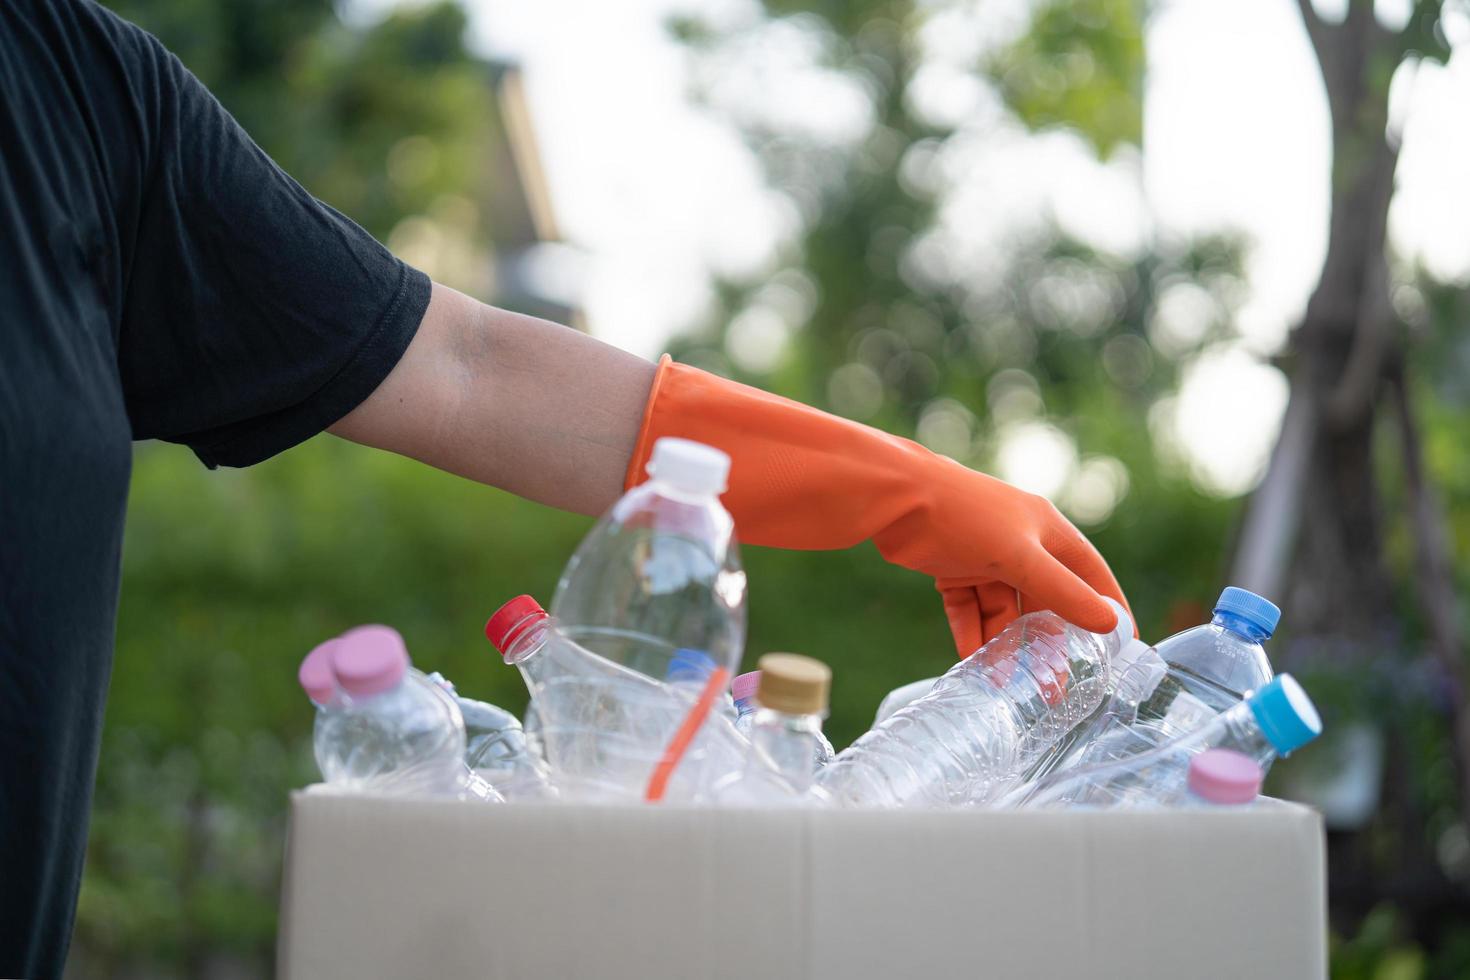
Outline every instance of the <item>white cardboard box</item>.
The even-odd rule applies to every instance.
[[[1243,812],[1053,812],[722,810],[648,806],[504,805],[357,797],[310,791],[293,794],[278,952],[279,975],[288,980],[347,978],[487,978],[567,980],[954,978],[1202,978],[1312,980],[1326,976],[1323,834],[1319,814],[1297,805],[1272,803]]]

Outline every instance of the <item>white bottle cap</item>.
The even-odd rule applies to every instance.
[[[1122,604],[1110,597],[1103,596],[1104,600],[1113,608],[1117,616],[1117,622],[1110,636],[1115,645],[1114,649],[1119,650],[1134,638],[1134,624],[1128,612]]]
[[[710,446],[690,440],[664,436],[655,442],[647,472],[655,478],[687,492],[718,494],[724,492],[731,461],[728,454]]]

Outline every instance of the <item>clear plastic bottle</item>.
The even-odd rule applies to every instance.
[[[682,648],[675,651],[666,673],[665,680],[669,685],[682,686],[697,698],[702,692],[705,685],[718,666],[708,654],[700,650]],[[722,691],[717,704],[718,709],[732,724],[738,722],[738,709],[729,690]]]
[[[731,691],[737,714],[735,725],[738,731],[748,736],[758,705],[755,697],[759,685],[760,671],[756,670],[737,675],[732,682]]]
[[[464,720],[466,736],[466,765],[508,799],[545,799],[555,796],[544,761],[532,751],[519,719],[512,713],[495,705],[461,696],[452,683],[437,671],[426,676],[454,699]]]
[[[1285,756],[1319,736],[1322,723],[1314,705],[1295,679],[1285,673],[1199,728],[1149,751],[1122,759],[1054,773],[1022,795],[1020,805],[1027,807],[1085,806],[1096,808],[1127,807],[1152,807],[1182,804],[1188,797],[1188,775],[1192,758],[1208,750],[1223,747],[1245,755],[1264,771],[1277,756]]]
[[[820,727],[815,733],[814,741],[815,763],[819,769],[831,763],[836,756],[835,748]]]
[[[936,676],[909,683],[893,690],[883,698],[876,713],[873,725],[878,726],[899,709],[928,694],[939,680]]]
[[[334,711],[323,726],[321,765],[327,782],[354,791],[415,795],[469,795],[496,801],[499,794],[471,779],[464,762],[465,740],[463,719],[455,701],[411,667],[401,636],[387,626],[362,626],[344,633],[330,649],[331,668],[345,697],[339,710]]]
[[[1279,623],[1280,611],[1273,603],[1247,590],[1229,587],[1218,598],[1211,622],[1183,631],[1159,643],[1153,653],[1139,651],[1126,670],[1115,671],[1115,691],[1094,714],[1059,743],[1025,775],[1030,781],[1050,773],[1116,759],[1146,751],[1210,722],[1216,714],[1238,704],[1248,693],[1269,682],[1274,673],[1262,645]]]
[[[718,666],[713,659],[704,651],[685,648],[676,649],[666,671],[664,679],[671,684],[690,684],[701,688]]]
[[[563,572],[550,608],[561,632],[577,645],[619,666],[663,682],[678,649],[701,650],[730,678],[739,665],[746,629],[746,577],[741,567],[733,519],[720,503],[731,460],[721,451],[683,439],[663,438],[656,442],[647,468],[651,479],[629,490],[581,543]]]
[[[742,743],[722,711],[705,712],[705,689],[665,682],[679,649],[703,651],[717,666],[705,685],[713,695],[727,683],[741,656],[745,633],[746,576],[741,568],[733,519],[720,503],[731,461],[724,452],[688,440],[664,438],[655,443],[648,466],[649,480],[627,492],[580,544],[561,577],[551,608],[560,642],[546,642],[548,656],[533,656],[541,665],[523,672],[533,689],[547,755],[558,779],[574,775],[624,795],[661,799],[665,779],[676,770],[686,784],[718,777],[722,765],[738,766]],[[695,742],[684,752],[685,721],[704,717]],[[604,768],[600,774],[591,772],[593,761]]]
[[[735,727],[745,738],[750,738],[756,714],[760,706],[758,701],[757,693],[762,673],[760,669],[736,676],[732,684],[732,693],[735,698],[734,704],[737,712]],[[813,739],[816,764],[819,768],[831,762],[836,754],[834,747],[819,726]]]
[[[825,664],[803,655],[772,653],[760,658],[758,705],[750,731],[750,749],[743,770],[726,776],[715,785],[712,795],[716,802],[727,805],[779,806],[823,804],[831,800],[814,782],[821,744],[826,742],[820,724],[827,711],[831,672]]]
[[[332,720],[340,713],[345,701],[332,668],[331,654],[339,639],[335,637],[316,646],[304,658],[298,670],[298,681],[317,711],[313,731],[313,750],[319,771],[325,775],[329,764],[325,759],[332,750],[329,733]]]
[[[1077,766],[1080,760],[1101,761],[1112,754],[1120,757],[1131,752],[1145,751],[1156,743],[1143,740],[1131,727],[1137,719],[1139,705],[1157,686],[1168,668],[1156,651],[1140,640],[1128,640],[1111,662],[1109,691],[1090,715],[1062,737],[1027,768],[1011,792],[1017,791],[1052,773]]]
[[[523,595],[508,601],[486,623],[486,635],[507,662],[520,670],[540,722],[539,734],[554,784],[569,798],[643,798],[656,766],[694,704],[695,693],[602,658],[571,641],[533,597]],[[714,779],[738,768],[744,756],[745,740],[722,713],[711,711],[678,768],[671,798],[692,799],[713,784]]]
[[[983,647],[944,674],[930,693],[906,706],[853,743],[819,774],[818,781],[841,804],[888,806],[947,806],[983,803],[1003,794],[1036,758],[1099,705],[1108,686],[1109,660],[1132,635],[1132,623],[1125,611],[1115,604],[1119,621],[1111,634],[1092,634],[1048,611],[1024,614]]]
[[[528,750],[545,764],[546,754],[542,737],[542,726],[540,716],[533,701],[529,701],[523,716],[523,731],[526,738]]]

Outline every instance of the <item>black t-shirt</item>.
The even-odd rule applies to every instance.
[[[103,705],[111,665],[123,522],[133,439],[160,439],[188,445],[207,465],[249,465],[290,447],[340,419],[372,392],[404,352],[428,304],[429,280],[397,260],[349,219],[313,198],[273,164],[191,74],[152,37],[87,0],[0,0],[0,977],[59,976],[64,962],[81,871]]]

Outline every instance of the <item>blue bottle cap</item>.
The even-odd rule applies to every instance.
[[[717,667],[713,658],[703,651],[685,648],[680,648],[675,651],[667,669],[665,679],[670,683],[687,682],[704,683]]]
[[[1241,618],[1263,631],[1268,639],[1279,623],[1281,614],[1280,610],[1275,604],[1263,597],[1247,590],[1235,587],[1228,587],[1223,590],[1214,607],[1214,613],[1228,613]]]
[[[1299,683],[1289,674],[1280,674],[1249,697],[1248,703],[1263,733],[1282,757],[1317,738],[1322,729],[1320,715],[1309,697]]]

